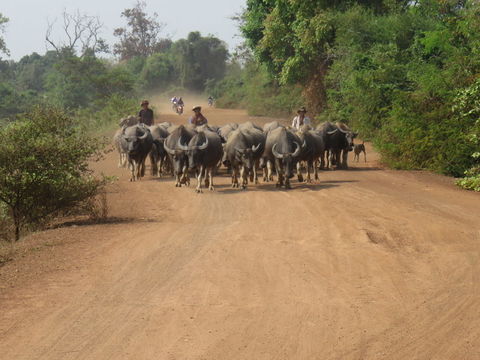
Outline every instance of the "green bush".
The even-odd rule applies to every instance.
[[[15,231],[15,240],[19,239],[22,227],[42,224],[63,211],[69,210],[92,198],[106,184],[107,178],[95,178],[87,165],[89,161],[99,159],[105,143],[97,137],[92,136],[83,125],[56,108],[37,106],[30,112],[20,117],[15,121],[0,129],[0,200],[8,209],[7,213],[12,220]]]

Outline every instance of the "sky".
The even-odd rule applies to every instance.
[[[104,24],[103,37],[111,45],[117,40],[113,35],[114,28],[125,26],[125,19],[121,17],[121,13],[124,9],[133,7],[136,0],[0,0],[0,13],[9,18],[4,35],[7,47],[10,51],[10,58],[16,60],[33,52],[44,54],[46,49],[45,36],[48,21],[60,20],[63,10],[72,13],[78,9],[80,12],[99,17]],[[186,37],[190,31],[200,31],[204,36],[211,34],[226,42],[232,51],[241,41],[236,23],[230,18],[241,11],[245,6],[245,0],[183,0],[179,1],[171,0],[146,0],[148,14],[156,12],[160,21],[166,25],[163,34],[175,40]],[[61,32],[59,31],[52,37],[60,39]]]

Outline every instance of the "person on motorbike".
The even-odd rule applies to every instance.
[[[177,101],[177,105],[180,106],[184,106],[184,103],[182,97],[179,97]]]
[[[213,105],[213,102],[214,100],[212,96],[209,96],[208,99],[208,105],[211,106]]]
[[[194,115],[190,117],[189,122],[191,124],[197,126],[205,125],[209,122],[208,121],[203,115],[201,112],[201,106],[200,106],[196,105],[198,106],[193,107],[192,111],[194,112]]]

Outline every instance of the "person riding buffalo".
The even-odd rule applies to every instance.
[[[299,129],[304,125],[311,125],[311,123],[310,118],[309,118],[304,115],[308,112],[307,111],[305,107],[301,107],[297,112],[297,116],[295,116],[292,122],[292,127],[298,130]]]
[[[153,110],[149,108],[149,102],[148,100],[144,100],[140,103],[142,108],[139,113],[139,122],[149,126],[153,125],[154,121],[154,115]]]
[[[208,123],[208,121],[203,115],[201,112],[201,106],[196,105],[198,106],[193,107],[192,111],[194,112],[194,115],[190,117],[189,122],[189,123],[193,125],[198,126],[204,125]]]

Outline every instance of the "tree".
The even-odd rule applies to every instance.
[[[54,28],[55,22],[49,23],[45,37],[47,47],[53,48],[57,53],[80,54],[80,56],[93,55],[97,53],[108,52],[108,46],[105,41],[100,36],[103,26],[98,17],[80,13],[78,10],[72,14],[68,14],[65,10],[62,14],[62,22],[61,27],[65,38],[62,40],[54,40],[52,37],[52,32]]]
[[[0,199],[7,207],[15,228],[15,240],[19,239],[22,228],[26,225],[42,223],[63,211],[71,209],[96,195],[106,182],[106,178],[96,179],[88,167],[89,160],[100,158],[104,143],[97,138],[90,136],[88,131],[58,109],[37,107],[28,114],[0,129]]]
[[[161,38],[160,35],[165,26],[164,24],[159,22],[157,13],[153,13],[153,16],[148,16],[146,10],[146,3],[143,1],[137,1],[136,5],[130,9],[126,9],[122,12],[121,16],[127,19],[127,26],[115,29],[113,34],[119,38],[119,42],[114,45],[114,53],[119,56],[121,60],[127,60],[133,57],[138,56],[146,57],[156,52],[160,52],[165,49],[170,47],[171,43],[170,39]]]
[[[5,17],[0,13],[0,53],[5,53],[3,54],[9,55],[9,51],[6,46],[5,40],[4,39],[1,35],[5,30],[5,25],[9,20],[9,19]]]
[[[181,39],[174,43],[172,51],[175,59],[175,64],[181,86],[196,90],[204,90],[207,80],[219,80],[225,75],[226,63],[228,56],[228,51],[225,43],[219,39],[212,36],[202,37],[199,32],[191,32],[186,39]]]

